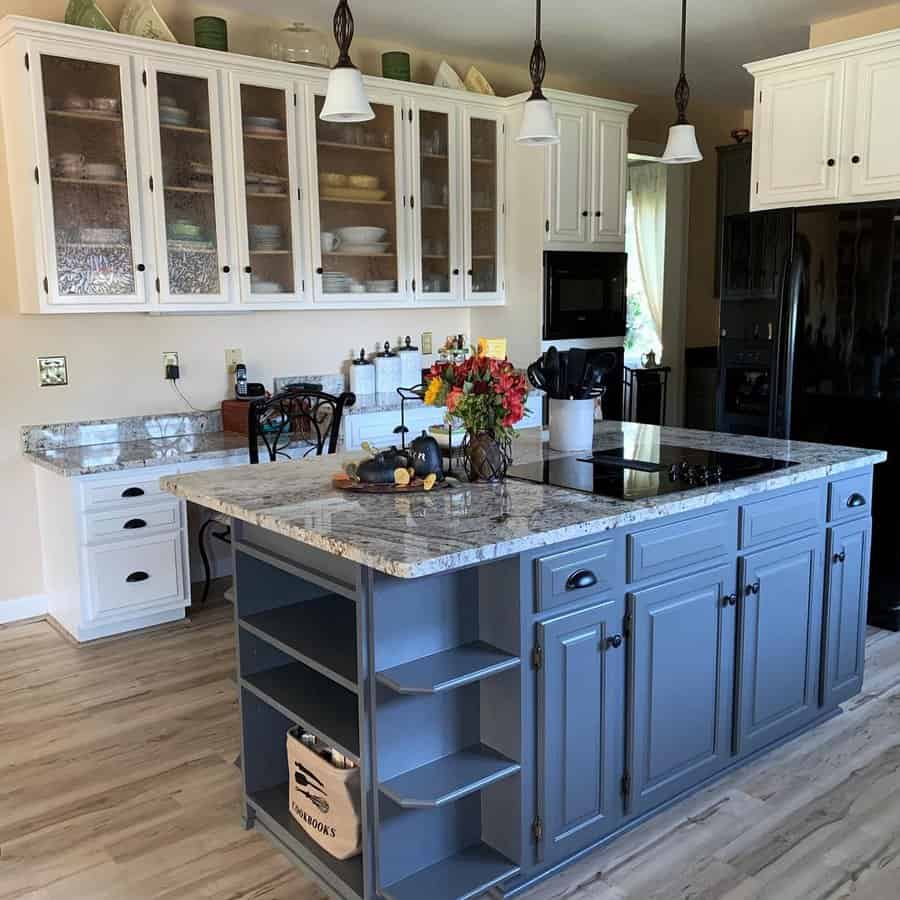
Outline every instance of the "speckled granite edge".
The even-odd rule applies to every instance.
[[[396,497],[339,494],[330,487],[331,475],[353,454],[308,461],[290,468],[209,472],[161,478],[163,488],[179,497],[399,578],[414,578],[460,568],[624,526],[637,524],[864,468],[886,460],[884,452],[672,429],[604,423],[599,430],[599,446],[622,446],[622,438],[647,428],[660,433],[666,443],[752,454],[759,453],[797,461],[799,465],[777,472],[654,499],[627,502],[512,480],[496,486],[463,485],[437,494]],[[544,449],[534,447],[517,455],[518,463],[547,455]]]
[[[106,444],[117,444],[188,435],[196,435],[222,431],[222,419],[220,411],[173,413],[21,426],[20,433],[23,452],[29,452]]]

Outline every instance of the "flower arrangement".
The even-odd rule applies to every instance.
[[[514,435],[513,426],[525,416],[528,387],[525,375],[517,371],[511,363],[484,356],[475,355],[457,364],[437,363],[428,373],[425,404],[448,407],[448,416],[460,420],[470,435],[489,434],[498,439],[509,439]]]

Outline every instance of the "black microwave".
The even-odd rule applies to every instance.
[[[558,340],[624,336],[626,332],[626,287],[627,253],[544,251],[544,299],[543,340]]]

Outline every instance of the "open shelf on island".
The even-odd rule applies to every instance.
[[[379,789],[402,808],[426,808],[437,807],[457,800],[520,771],[520,765],[480,743],[395,777],[381,784]]]
[[[328,594],[291,605],[251,615],[239,620],[240,626],[295,659],[314,669],[347,689],[356,692],[357,686],[356,608],[354,603],[334,594]]]
[[[460,900],[471,900],[494,886],[518,873],[521,868],[487,845],[482,843],[467,848],[456,854],[380,890],[381,895],[388,900]]]
[[[253,674],[243,675],[241,685],[294,722],[358,762],[360,745],[358,723],[357,696],[324,675],[297,661]]]
[[[463,686],[517,667],[520,663],[519,657],[513,656],[481,641],[476,641],[405,663],[378,673],[377,680],[400,694],[434,694]]]
[[[311,868],[326,882],[336,878],[359,898],[363,897],[363,879],[362,856],[357,856],[347,860],[338,860],[311,839],[290,814],[288,784],[285,784],[247,795],[247,802],[255,811],[259,820],[285,849]]]

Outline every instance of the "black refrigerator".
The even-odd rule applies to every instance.
[[[738,217],[725,223],[725,243],[731,242],[741,270],[750,268],[749,280],[767,284],[769,292],[727,302],[724,280],[718,423],[726,430],[886,450],[889,462],[876,467],[873,512],[872,568],[869,622],[896,630],[900,627],[900,529],[895,511],[900,507],[900,219],[900,200],[891,202],[803,209]],[[751,252],[749,267],[740,236],[747,233],[748,221],[756,223],[749,233],[771,238],[764,251]],[[727,252],[723,260],[723,279],[730,264]],[[763,228],[761,216],[768,216],[768,226]]]

